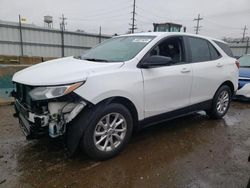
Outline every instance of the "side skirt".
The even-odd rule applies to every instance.
[[[204,102],[199,103],[186,107],[169,112],[146,118],[146,119],[139,121],[139,129],[147,127],[160,123],[170,120],[174,119],[188,115],[192,114],[198,111],[211,109],[212,105],[212,99]]]

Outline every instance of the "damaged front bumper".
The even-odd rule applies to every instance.
[[[34,112],[27,108],[17,99],[15,101],[15,111],[16,109],[15,117],[18,117],[20,126],[22,131],[27,138],[28,139],[37,138],[43,135],[48,135],[52,138],[55,138],[64,135],[66,131],[66,127],[68,123],[72,121],[82,110],[87,104],[85,101],[69,102],[54,101],[45,103],[42,108],[43,108],[42,113],[38,113]]]

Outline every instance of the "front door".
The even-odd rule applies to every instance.
[[[186,62],[186,58],[185,54],[183,38],[181,37],[168,37],[157,45],[151,50],[147,56],[151,56],[156,55],[164,56],[172,58],[172,63],[168,66],[157,67],[145,69],[141,69],[143,75],[144,81],[144,92],[145,118],[153,116],[158,115],[185,107],[189,106],[189,102],[192,82],[192,69],[191,65]]]

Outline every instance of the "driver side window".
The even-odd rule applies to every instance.
[[[176,64],[180,64],[184,62],[185,60],[183,46],[183,41],[182,37],[170,37],[172,38],[168,38],[161,42],[151,50],[149,56],[161,56],[170,57],[172,60],[172,65]]]

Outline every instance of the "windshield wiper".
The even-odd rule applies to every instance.
[[[83,60],[98,62],[109,62],[107,60],[103,59],[89,58],[87,58]]]

